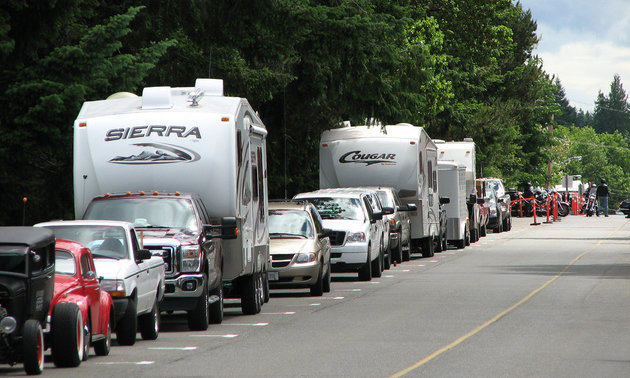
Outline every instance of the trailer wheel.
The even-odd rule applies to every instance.
[[[60,367],[74,367],[79,366],[83,358],[84,348],[84,332],[83,319],[80,310],[76,304],[68,302],[63,302],[57,304],[54,308],[52,314],[51,330],[52,342],[52,355],[55,366]]]
[[[263,281],[261,273],[255,273],[243,279],[241,290],[241,308],[243,313],[247,315],[254,315],[260,312],[264,295],[262,294],[263,288]]]
[[[22,338],[23,336],[23,358],[24,368],[27,374],[32,375],[38,375],[42,373],[44,366],[44,343],[43,332],[40,323],[34,319],[29,319],[24,323]]]

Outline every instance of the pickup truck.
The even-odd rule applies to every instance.
[[[100,279],[101,288],[109,293],[113,298],[115,310],[117,342],[121,345],[133,345],[136,340],[136,334],[139,330],[143,339],[152,341],[158,337],[159,329],[159,307],[164,295],[165,285],[165,275],[164,262],[161,256],[153,256],[151,251],[142,248],[142,240],[138,238],[135,229],[131,223],[119,221],[77,220],[73,221],[55,221],[40,223],[34,226],[51,229],[57,238],[76,241],[86,246],[92,251],[96,272]]]

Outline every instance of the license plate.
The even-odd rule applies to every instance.
[[[278,272],[267,272],[269,282],[270,281],[277,281],[279,278]]]

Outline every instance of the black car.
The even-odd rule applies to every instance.
[[[626,199],[619,203],[619,211],[621,211],[624,215],[629,216],[630,214],[630,199]]]
[[[55,263],[55,239],[52,231],[44,228],[22,227],[0,227],[0,362],[14,365],[21,362],[27,374],[41,374],[44,364],[44,354],[45,348],[43,331],[46,327],[46,321],[54,291]]]

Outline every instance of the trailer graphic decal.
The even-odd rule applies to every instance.
[[[108,161],[111,163],[118,164],[159,164],[182,163],[186,163],[198,161],[201,158],[199,154],[191,150],[178,146],[168,144],[146,143],[138,143],[132,145],[140,147],[148,147],[152,150],[143,150],[141,153],[127,156],[117,156]]]
[[[377,164],[390,165],[396,165],[395,158],[396,154],[390,153],[363,153],[359,150],[346,153],[339,158],[339,163],[361,163],[366,164],[366,166]]]

